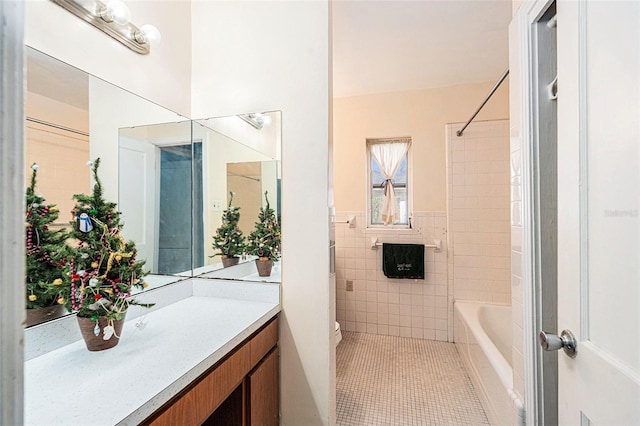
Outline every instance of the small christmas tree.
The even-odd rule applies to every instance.
[[[59,212],[55,204],[47,204],[44,198],[40,195],[36,195],[35,190],[37,173],[39,166],[35,163],[31,166],[32,173],[30,185],[26,191],[26,295],[27,299],[26,303],[27,309],[34,309],[52,306],[63,301],[60,297],[64,260],[67,251],[65,242],[68,237],[67,231],[63,229],[55,230],[49,229],[50,225],[58,219]]]
[[[74,219],[71,223],[73,228],[71,235],[76,241],[65,269],[66,291],[65,304],[68,310],[77,312],[78,317],[90,318],[97,322],[100,317],[106,317],[109,321],[122,319],[129,305],[140,304],[130,298],[132,287],[144,288],[148,285],[141,280],[148,273],[143,270],[144,261],[137,261],[135,244],[131,241],[127,242],[121,232],[123,225],[120,221],[120,213],[116,209],[116,203],[106,201],[103,196],[103,189],[98,174],[100,159],[87,163],[92,169],[95,184],[91,195],[77,194],[73,196],[77,203],[72,211]],[[148,307],[153,305],[142,305]]]
[[[221,225],[216,231],[216,233],[213,237],[213,248],[220,251],[211,257],[220,255],[229,258],[234,258],[243,253],[245,249],[245,238],[242,231],[238,225],[240,217],[240,207],[236,207],[232,206],[234,192],[230,192],[230,197],[227,209],[223,212]]]
[[[278,261],[281,241],[281,236],[280,227],[276,218],[274,211],[270,206],[268,198],[268,191],[265,191],[265,195],[266,207],[261,207],[257,222],[255,224],[255,228],[248,237],[248,252],[259,257],[274,261]]]

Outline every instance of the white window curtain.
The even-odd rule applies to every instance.
[[[398,218],[395,193],[392,180],[402,160],[409,148],[409,142],[392,142],[390,143],[374,143],[370,145],[370,150],[373,157],[386,179],[383,185],[384,191],[384,195],[381,213],[381,218],[385,226],[393,224]]]

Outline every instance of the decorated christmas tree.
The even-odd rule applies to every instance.
[[[210,257],[221,255],[223,260],[227,258],[236,258],[245,251],[245,238],[242,231],[238,225],[240,217],[240,207],[232,206],[234,192],[230,192],[230,197],[227,209],[222,213],[222,224],[216,231],[216,233],[213,237],[213,248],[219,250],[219,252]]]
[[[65,301],[60,297],[61,292],[64,261],[67,251],[65,242],[69,234],[63,229],[53,230],[48,227],[58,219],[59,212],[55,204],[47,204],[43,196],[36,194],[35,190],[38,165],[34,163],[31,167],[32,173],[30,184],[26,191],[26,295],[27,299],[26,303],[27,309],[36,309],[52,306]]]
[[[258,217],[258,222],[255,223],[255,227],[248,237],[248,242],[247,247],[249,253],[257,256],[265,260],[277,261],[279,257],[280,246],[281,242],[281,236],[280,227],[273,209],[270,206],[266,190],[265,195],[266,206],[261,208]]]
[[[92,170],[95,184],[91,195],[77,194],[73,196],[76,204],[72,212],[73,216],[71,236],[75,241],[70,249],[71,253],[65,268],[65,304],[68,310],[77,312],[78,317],[89,318],[97,324],[99,317],[104,317],[110,322],[123,319],[129,305],[140,304],[130,297],[132,288],[144,289],[147,285],[142,279],[147,273],[143,269],[144,261],[137,261],[135,243],[126,240],[121,232],[123,225],[120,220],[121,213],[116,210],[116,203],[104,200],[103,189],[98,173],[100,158],[88,163]]]

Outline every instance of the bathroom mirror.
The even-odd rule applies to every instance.
[[[90,189],[90,169],[85,165],[90,158],[89,117],[89,76],[81,71],[33,49],[27,48],[26,53],[25,132],[26,188],[29,184],[31,176],[31,165],[35,163],[39,166],[37,177],[36,193],[41,194],[48,203],[57,205],[60,212],[58,221],[50,226],[57,227],[66,227],[71,219],[70,213],[74,205],[71,195],[78,193],[87,193]]]
[[[280,282],[280,262],[276,262],[270,276],[259,277],[254,263],[255,257],[242,256],[238,265],[223,268],[221,257],[213,245],[213,237],[222,223],[224,210],[228,208],[230,197],[233,192],[233,206],[240,208],[239,227],[246,238],[253,230],[261,207],[265,206],[265,192],[267,192],[270,206],[279,219],[281,178],[280,171],[281,118],[281,112],[275,111],[198,120],[194,120],[192,130],[194,146],[201,145],[202,166],[194,181],[194,199],[196,207],[194,217],[194,239],[203,245],[203,251],[195,252],[199,244],[194,244],[194,276],[206,278],[239,279],[253,281]]]
[[[222,223],[224,213],[230,200],[230,192],[234,193],[233,206],[240,208],[240,227],[246,237],[253,229],[260,209],[264,204],[264,192],[270,193],[270,204],[274,211],[279,212],[279,154],[280,112],[269,112],[261,115],[262,125],[255,126],[246,122],[247,115],[178,122],[152,124],[119,129],[120,208],[124,221],[130,225],[129,236],[136,242],[139,258],[145,259],[147,268],[156,274],[182,276],[279,282],[279,262],[268,277],[259,277],[252,262],[255,258],[242,255],[238,266],[224,268],[219,253],[213,246],[213,236]]]
[[[153,141],[163,137],[151,131],[166,131],[165,139],[176,136],[176,132],[186,129],[181,139],[190,147],[191,136],[190,121],[176,113],[95,77],[34,49],[26,47],[26,96],[25,167],[27,171],[25,189],[29,184],[31,176],[31,165],[36,162],[39,166],[35,191],[43,196],[48,204],[55,204],[60,211],[58,220],[49,226],[56,228],[68,227],[71,219],[71,211],[75,204],[72,196],[79,193],[90,194],[93,185],[87,161],[101,157],[99,173],[103,186],[105,199],[118,203],[117,208],[123,212],[124,227],[122,231],[126,239],[134,241],[144,259],[148,261],[147,269],[153,273],[146,278],[151,288],[181,279],[184,271],[191,276],[191,259],[189,254],[183,269],[171,267],[166,270],[156,267],[159,263],[145,255],[144,224],[131,211],[139,208],[139,204],[132,207],[133,200],[140,200],[141,183],[127,175],[121,176],[122,167],[119,160],[119,134],[121,128],[147,129]],[[129,170],[138,170],[141,166],[130,162],[124,166]],[[165,126],[153,127],[158,123],[171,123]],[[139,133],[131,132],[130,138],[138,137]],[[189,218],[188,228],[190,237],[191,222]]]
[[[133,127],[119,128],[119,166],[120,180],[119,197],[123,220],[129,225],[128,237],[136,242],[139,259],[146,259],[146,268],[156,274],[167,275],[191,276],[192,260],[192,174],[201,162],[201,150],[191,142],[191,122],[187,120],[181,122],[153,124]]]
[[[51,227],[68,227],[75,201],[71,197],[79,193],[89,194],[93,186],[87,162],[99,157],[101,161],[99,172],[106,199],[115,202],[122,215],[124,237],[136,243],[139,260],[145,260],[149,274],[145,279],[151,289],[195,275],[199,277],[279,282],[280,262],[275,263],[271,276],[259,278],[252,257],[246,256],[241,264],[224,269],[212,246],[212,237],[222,220],[222,212],[226,209],[231,191],[235,193],[234,205],[241,207],[240,226],[245,236],[251,232],[264,200],[264,191],[268,191],[270,204],[280,218],[280,174],[281,113],[276,111],[197,120],[191,120],[27,46],[26,135],[26,170],[35,162],[39,165],[36,192],[44,197],[48,204],[56,204],[60,211],[59,219]],[[26,190],[30,177],[29,172],[25,184]]]

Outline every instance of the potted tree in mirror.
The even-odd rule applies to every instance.
[[[281,239],[280,227],[273,210],[270,206],[268,198],[268,192],[265,190],[265,196],[266,206],[261,208],[259,213],[258,220],[255,224],[255,227],[248,237],[248,253],[257,256],[256,263],[259,276],[263,277],[270,276],[273,262],[279,260]]]
[[[213,237],[213,248],[219,251],[219,252],[209,257],[221,256],[223,267],[235,265],[239,262],[239,256],[245,251],[245,238],[242,231],[238,225],[240,217],[240,207],[232,206],[233,197],[235,193],[230,191],[230,197],[227,209],[222,213],[222,225],[216,230],[216,234]]]
[[[141,279],[147,274],[143,269],[144,261],[137,261],[135,243],[126,240],[121,232],[123,225],[120,220],[120,213],[116,209],[116,203],[106,201],[103,196],[103,189],[98,174],[100,158],[90,163],[95,184],[91,195],[77,194],[73,196],[76,204],[72,212],[74,217],[71,236],[76,240],[70,249],[72,253],[65,266],[65,288],[66,292],[65,303],[67,309],[77,312],[77,319],[85,342],[89,351],[99,351],[116,346],[120,339],[125,316],[130,305],[152,306],[152,304],[141,304],[131,297],[131,289],[136,288],[143,289],[148,285]]]
[[[26,191],[26,236],[26,305],[27,309],[26,320],[26,327],[65,315],[65,308],[60,293],[61,286],[63,282],[62,277],[68,232],[64,229],[53,230],[49,228],[58,218],[59,212],[55,204],[47,204],[44,197],[36,194],[35,190],[38,165],[34,163],[31,167],[32,173],[30,184]]]

